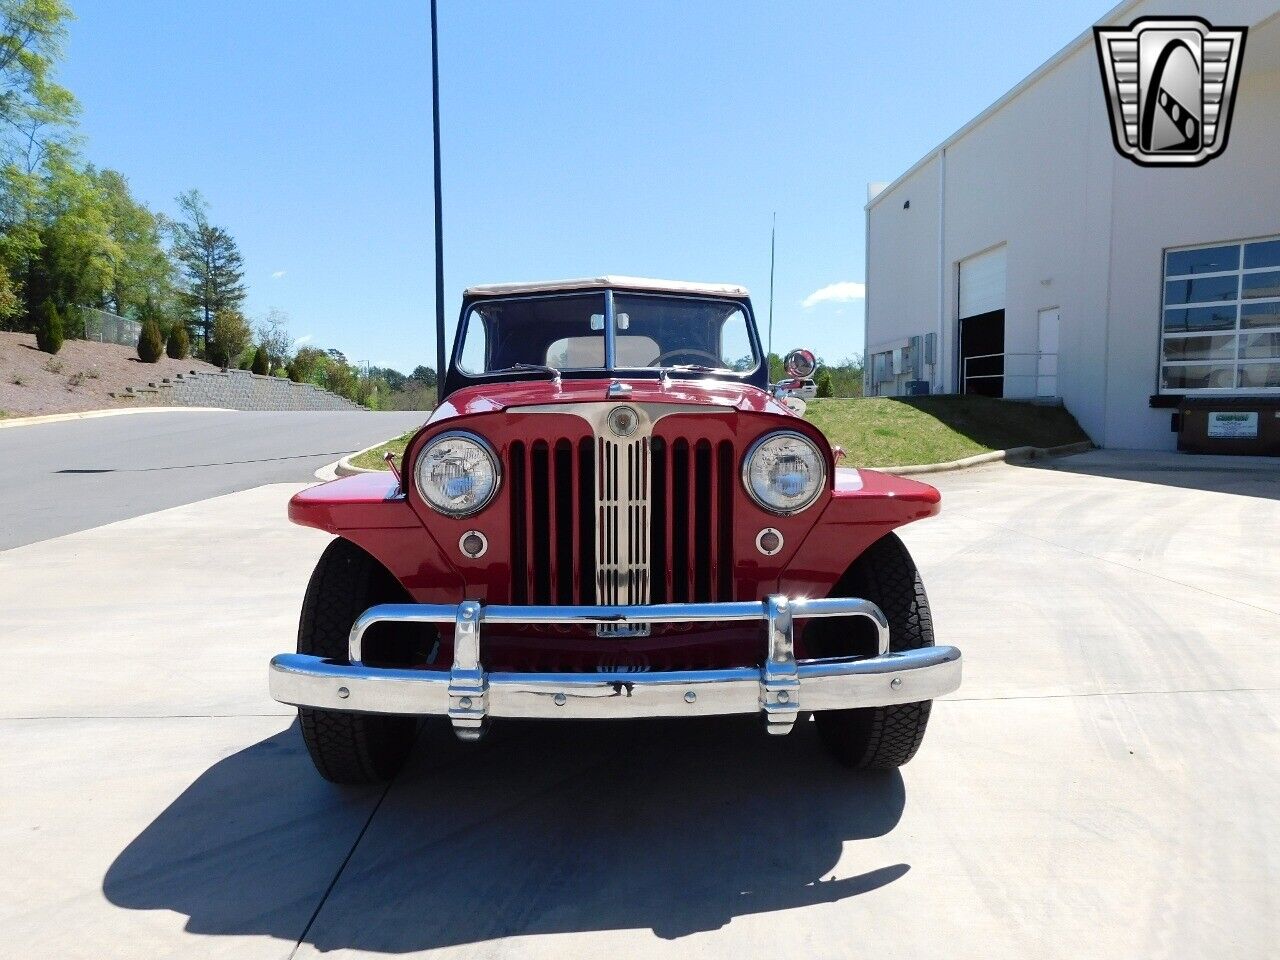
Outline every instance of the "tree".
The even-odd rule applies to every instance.
[[[132,197],[127,180],[122,174],[112,170],[93,171],[89,168],[103,201],[109,232],[119,251],[111,282],[104,295],[105,305],[119,315],[127,315],[132,309],[139,308],[149,299],[166,315],[171,311],[175,298],[173,265],[162,245],[162,232],[167,221],[153,213]]]
[[[835,364],[823,364],[823,369],[830,373],[832,380],[833,396],[840,397],[857,397],[862,395],[863,361],[861,354],[855,354]]]
[[[180,360],[186,358],[189,350],[189,338],[184,324],[179,322],[172,325],[166,343],[166,355],[172,359]]]
[[[105,292],[111,286],[121,254],[119,245],[111,234],[109,212],[91,169],[80,167],[68,147],[47,145],[45,158],[38,179],[39,191],[32,210],[37,221],[37,248],[28,260],[24,286],[28,309],[32,311],[46,298],[51,298],[63,309],[70,305],[102,306]]]
[[[225,311],[232,311],[238,314],[246,296],[242,257],[234,240],[225,229],[211,224],[208,219],[208,205],[198,191],[192,190],[179,196],[176,201],[184,218],[173,224],[173,254],[180,266],[184,287],[184,302],[197,316],[205,351],[217,339],[213,329],[218,315]]]
[[[158,323],[152,314],[143,321],[137,346],[137,352],[140,359],[145,363],[156,363],[164,354],[165,342],[161,335]]]
[[[265,345],[259,344],[255,352],[252,360],[251,369],[253,373],[264,376],[269,374],[271,365]]]
[[[226,369],[239,357],[251,340],[252,332],[243,315],[236,308],[223,308],[213,316],[208,334],[209,338],[207,351],[210,361]]]
[[[37,205],[41,189],[40,178],[23,172],[13,164],[0,167],[0,285],[6,292],[0,303],[0,327],[17,327],[30,311],[25,294],[25,280],[34,257],[41,247]]]
[[[18,295],[18,289],[4,264],[0,261],[0,324],[19,313],[21,301]]]
[[[286,366],[292,354],[293,341],[288,332],[288,314],[277,308],[271,308],[265,316],[256,325],[255,331],[258,342],[265,347],[271,368]]]
[[[306,382],[324,386],[323,372],[331,360],[324,351],[316,348],[305,347],[298,350],[288,365],[288,371],[290,379],[296,382]]]
[[[52,355],[58,353],[63,344],[64,338],[63,324],[62,319],[52,299],[46,299],[42,304],[39,310],[39,316],[36,332],[37,345],[40,350]]]
[[[829,398],[833,396],[833,383],[831,371],[824,368],[818,375],[816,381],[816,397],[821,398]]]
[[[775,353],[768,354],[769,382],[775,384],[787,376],[783,362],[782,357]]]
[[[404,389],[409,378],[399,371],[392,368],[384,368],[371,366],[366,374],[370,377],[380,379],[385,385],[386,390],[393,392]]]
[[[418,364],[408,378],[415,381],[425,387],[434,388],[437,384],[437,380],[436,371],[431,367]]]
[[[43,160],[46,146],[63,138],[74,120],[78,108],[70,92],[51,81],[53,70],[62,56],[68,21],[74,16],[65,0],[0,0],[0,129],[5,163],[13,164],[26,173],[34,171]]]

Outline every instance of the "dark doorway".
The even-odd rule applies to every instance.
[[[961,392],[1000,398],[1004,396],[1004,325],[1005,311],[1001,309],[960,320],[960,339],[959,352]]]

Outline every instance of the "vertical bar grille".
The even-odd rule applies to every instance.
[[[577,444],[565,438],[553,441],[513,442],[508,451],[507,480],[509,486],[511,545],[511,602],[518,604],[592,604],[596,602],[594,532],[591,491],[594,484],[593,444],[589,439]]]
[[[507,453],[511,536],[511,602],[518,604],[633,604],[733,600],[733,504],[736,488],[734,443],[644,436],[621,441],[597,435],[576,440],[564,438],[511,443]],[[622,627],[603,625],[596,631],[603,636],[645,635],[649,627],[635,624]]]

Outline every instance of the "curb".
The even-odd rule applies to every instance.
[[[155,407],[114,408],[68,413],[9,418],[0,420],[0,429],[68,421],[100,418],[121,415],[151,413],[196,412],[236,412],[229,408],[203,407],[159,406]]]
[[[361,474],[387,472],[383,469],[363,468],[354,466],[351,461],[365,453],[375,449],[399,437],[398,435],[382,440],[363,449],[352,453],[316,471],[315,475],[317,479],[324,481]]]
[[[996,462],[1021,462],[1086,452],[1094,447],[1090,440],[1048,448],[1026,446],[994,451],[944,463],[867,468],[900,476],[945,472],[959,470]]]

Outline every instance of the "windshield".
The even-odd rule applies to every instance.
[[[590,371],[645,368],[684,369],[742,374],[757,370],[759,360],[746,313],[741,303],[707,298],[618,293],[612,296],[614,363],[606,364],[606,320],[609,295],[594,292],[485,301],[473,305],[465,316],[457,369],[471,376],[504,371],[546,368],[557,371]]]

